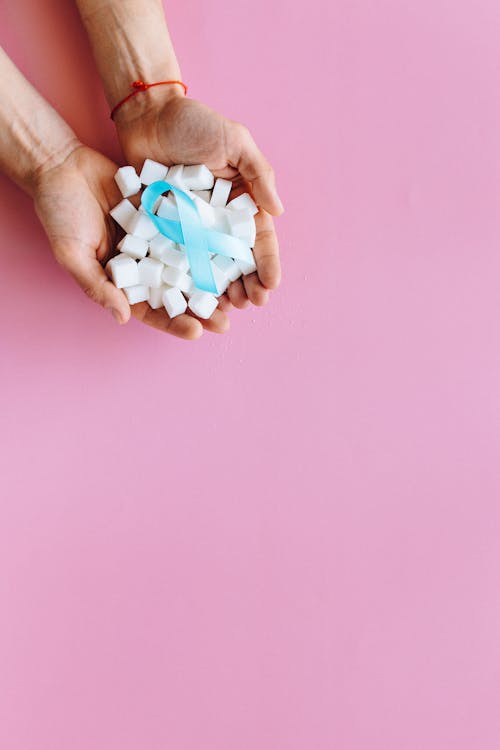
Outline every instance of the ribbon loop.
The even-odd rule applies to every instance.
[[[207,228],[203,226],[195,203],[184,191],[166,181],[157,181],[147,186],[141,197],[141,202],[147,214],[161,234],[174,242],[185,246],[194,284],[198,288],[216,295],[218,294],[210,263],[210,253],[220,254],[234,259],[252,262],[252,254],[250,248],[239,238]],[[176,198],[179,221],[159,217],[153,212],[153,208],[158,198],[167,191],[172,191]]]

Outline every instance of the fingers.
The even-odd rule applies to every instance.
[[[240,309],[244,309],[248,307],[250,303],[243,285],[242,279],[239,278],[230,285],[227,291],[227,295],[230,301],[236,308]]]
[[[266,305],[269,299],[269,291],[262,286],[256,273],[251,274],[243,277],[243,283],[246,294],[251,303],[257,306],[262,306]]]
[[[142,322],[156,329],[186,340],[195,340],[201,337],[203,333],[203,328],[199,320],[185,313],[174,318],[170,318],[164,309],[153,310],[146,301],[132,306],[132,315]]]
[[[62,260],[63,264],[89,298],[111,312],[116,321],[121,325],[129,321],[131,312],[129,303],[123,291],[116,288],[108,278],[102,266],[94,255],[82,255],[78,248],[74,251],[67,249]]]
[[[281,279],[281,268],[279,256],[279,248],[272,218],[269,214],[261,210],[255,217],[257,231],[254,252],[254,256],[257,267],[258,276],[261,283],[265,288],[271,290],[277,288]]]
[[[219,309],[226,313],[230,311],[233,307],[232,303],[231,303],[226,294],[224,294],[219,298],[219,302],[218,305]]]
[[[230,164],[236,167],[242,176],[251,183],[253,193],[258,205],[273,216],[280,216],[284,210],[283,205],[278,195],[275,183],[274,171],[256,144],[248,130],[242,125],[234,124],[233,133],[229,140],[229,148],[232,153],[229,154]]]
[[[197,318],[189,311],[174,318],[170,318],[164,309],[152,310],[146,301],[132,306],[132,315],[142,322],[156,329],[186,340],[195,340],[201,337],[204,330],[221,334],[227,331],[230,325],[228,315],[217,308],[208,320]]]
[[[216,309],[209,319],[197,319],[189,310],[189,315],[193,315],[194,319],[201,323],[201,324],[205,330],[213,333],[222,334],[229,330],[230,322],[228,315],[220,309]]]

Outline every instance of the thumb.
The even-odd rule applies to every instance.
[[[72,256],[70,265],[65,264],[67,269],[87,296],[95,302],[111,312],[116,321],[120,324],[127,323],[131,316],[130,306],[123,291],[116,288],[108,278],[103,268],[96,257],[80,257],[76,254]]]
[[[236,166],[241,175],[252,185],[252,191],[257,201],[258,205],[273,216],[278,216],[282,214],[284,209],[276,188],[274,171],[269,163],[256,144],[252,136],[245,126],[237,125],[239,137],[239,153]]]

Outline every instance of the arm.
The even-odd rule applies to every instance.
[[[124,295],[109,282],[99,260],[104,258],[109,249],[110,241],[105,219],[110,197],[103,185],[111,184],[116,165],[95,152],[82,146],[71,129],[58,114],[38,93],[22,75],[5,53],[0,48],[0,168],[34,199],[35,208],[47,234],[57,261],[69,272],[92,299],[111,311],[119,322],[126,322],[130,316],[130,308]]]
[[[49,239],[55,258],[72,276],[90,298],[112,313],[119,324],[129,321],[131,311],[126,295],[108,280],[102,265],[113,252],[118,239],[116,227],[107,214],[121,197],[113,178],[118,166],[104,156],[81,144],[72,130],[57,113],[35,90],[0,48],[0,168],[33,198],[35,209]],[[145,301],[133,307],[133,315],[147,324],[185,339],[199,338],[204,328],[219,332],[227,328],[227,318],[221,310],[215,312],[211,320],[203,323],[185,314],[171,320],[163,310],[152,310]]]
[[[255,143],[247,128],[220,115],[199,102],[185,98],[181,86],[169,85],[152,88],[133,97],[118,110],[115,119],[119,138],[127,161],[138,168],[146,156],[168,164],[185,163],[205,163],[216,175],[233,181],[233,196],[244,190],[251,190],[261,210],[256,216],[257,240],[254,252],[258,271],[233,283],[228,291],[229,300],[238,307],[246,307],[249,300],[255,304],[266,304],[270,290],[279,285],[280,267],[277,241],[271,216],[282,214],[283,208],[276,190],[273,170]],[[165,21],[162,3],[158,0],[76,0],[89,36],[111,108],[129,93],[131,82],[139,79],[149,83],[180,78],[180,72]]]
[[[181,76],[180,70],[166,24],[161,0],[75,0],[90,40],[93,53],[110,108],[130,92],[130,83],[136,80],[150,82],[164,80],[179,80]],[[116,115],[116,122],[143,114],[153,103],[159,104],[176,95],[182,96],[182,88],[177,86],[155,87],[135,97],[133,104],[124,106]]]
[[[58,114],[38,93],[23,76],[0,47],[0,169],[24,190],[33,196],[37,177],[44,171],[62,162],[80,144],[72,130]]]

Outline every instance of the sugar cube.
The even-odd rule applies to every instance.
[[[124,199],[110,210],[110,214],[115,221],[127,232],[131,221],[137,213],[137,209],[133,205],[128,199]]]
[[[149,287],[156,288],[160,287],[162,283],[162,273],[165,266],[161,261],[153,258],[147,257],[140,260],[138,264],[139,276],[139,283]]]
[[[253,217],[259,210],[255,203],[251,197],[248,193],[243,193],[235,198],[226,205],[229,210],[245,210],[250,212]]]
[[[193,283],[191,276],[177,268],[166,266],[163,271],[162,276],[162,280],[168,285],[177,287],[184,292],[189,292],[192,287]]]
[[[217,266],[212,260],[210,263],[212,272],[217,290],[218,295],[223,294],[227,289],[230,283],[228,276],[222,271],[218,265]]]
[[[210,203],[211,199],[211,191],[209,190],[201,190],[199,191],[195,191],[196,195],[203,200],[208,203]]]
[[[171,240],[164,235],[159,232],[149,243],[149,255],[154,258],[155,258],[164,262],[162,256],[163,252],[168,248],[176,248],[176,244]]]
[[[165,248],[160,259],[165,264],[186,273],[189,269],[189,263],[186,251],[178,249],[174,246]]]
[[[207,319],[211,316],[217,307],[218,301],[214,295],[201,290],[195,290],[190,296],[188,304],[191,311],[200,318]]]
[[[182,187],[183,183],[183,172],[184,168],[183,165],[175,165],[170,167],[168,171],[168,177],[167,182],[177,187]]]
[[[232,259],[228,257],[221,255],[215,255],[213,261],[214,265],[220,269],[226,276],[230,282],[235,281],[241,275],[241,271],[238,266],[236,262]]]
[[[163,307],[163,292],[172,287],[163,284],[156,288],[149,288],[149,296],[148,303],[152,309],[158,309]]]
[[[251,247],[255,246],[256,232],[255,221],[251,213],[247,210],[238,210],[234,209],[227,212],[227,217],[230,229],[232,235],[241,239]]]
[[[213,188],[214,184],[214,176],[205,165],[195,165],[191,166],[184,166],[182,177],[182,182],[184,183],[185,187],[191,190],[209,190]]]
[[[140,284],[129,287],[123,289],[126,295],[128,300],[131,305],[146,301],[148,300],[149,296],[149,290],[147,286]]]
[[[146,256],[148,249],[148,242],[144,239],[128,234],[118,243],[117,249],[133,258],[138,259],[144,258]]]
[[[110,275],[113,282],[117,288],[131,287],[139,283],[139,275],[136,261],[126,254],[120,254],[111,259],[106,265],[106,269]]]
[[[210,227],[214,224],[216,219],[215,212],[214,208],[207,203],[202,199],[195,195],[193,199],[202,223],[206,227]]]
[[[235,261],[243,275],[247,275],[257,271],[257,267],[255,263],[254,257],[252,252],[252,261],[248,262],[240,259],[236,259]]]
[[[211,229],[225,234],[230,232],[229,225],[227,215],[228,213],[225,208],[221,207],[214,207],[214,213],[215,221],[211,228]]]
[[[156,161],[147,158],[144,162],[140,175],[140,180],[143,185],[149,185],[154,182],[165,180],[168,171],[168,167]]]
[[[136,215],[131,221],[129,227],[129,232],[135,236],[148,240],[152,240],[158,232],[158,230],[153,222],[147,214],[139,212]]]
[[[132,166],[126,166],[119,168],[114,177],[115,181],[123,196],[125,198],[132,196],[139,192],[141,188],[141,182],[135,170]]]
[[[212,206],[217,207],[225,207],[231,191],[232,187],[232,182],[221,178],[218,178],[215,182],[210,202]]]
[[[177,221],[179,221],[179,215],[178,210],[174,202],[173,202],[168,198],[162,198],[156,213],[159,217]]]
[[[187,308],[187,302],[179,289],[174,287],[165,289],[163,293],[162,300],[166,310],[170,318],[173,318],[185,312]]]
[[[161,202],[163,196],[159,196],[153,205],[152,210],[153,213],[157,213],[156,212]],[[142,203],[141,203],[138,208],[139,212],[143,213],[147,213],[147,212]]]

